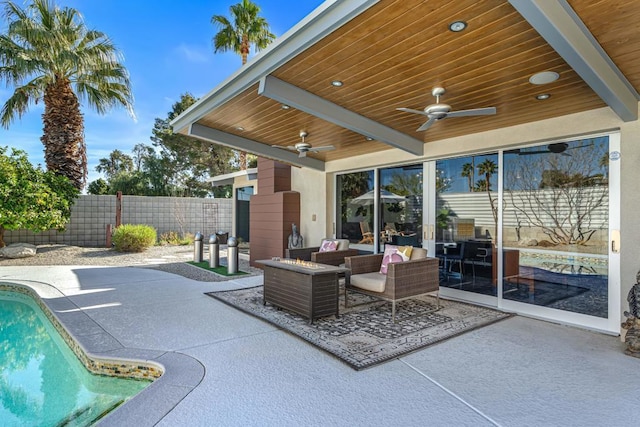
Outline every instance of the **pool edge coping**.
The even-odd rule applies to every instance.
[[[125,347],[56,287],[44,282],[10,279],[1,279],[0,284],[0,291],[13,291],[28,295],[40,308],[84,367],[94,374],[150,381],[149,385],[119,406],[96,421],[97,424],[120,426],[125,420],[129,422],[133,419],[144,420],[144,424],[155,425],[163,418],[201,382],[205,374],[205,369],[201,362],[190,356],[179,352]],[[74,307],[74,311],[82,313],[107,336],[121,347],[105,346],[101,349],[88,350],[87,335],[74,334],[73,325],[57,314],[58,309],[50,305],[54,298],[59,305]],[[121,369],[132,369],[137,372],[146,371],[152,375],[133,376],[121,373]],[[101,365],[103,370],[95,368]],[[152,357],[144,357],[145,353]],[[162,408],[157,405],[159,400]]]

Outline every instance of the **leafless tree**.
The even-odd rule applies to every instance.
[[[505,156],[505,195],[518,221],[518,227],[524,225],[540,229],[553,244],[583,245],[591,239],[596,232],[606,226],[608,218],[608,184],[606,166],[599,162],[607,144],[586,141],[563,153],[529,152],[518,151]]]

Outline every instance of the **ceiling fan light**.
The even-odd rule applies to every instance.
[[[543,71],[533,75],[528,79],[531,84],[539,85],[548,84],[557,81],[559,78],[559,74],[555,72],[551,71]]]

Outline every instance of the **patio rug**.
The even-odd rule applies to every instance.
[[[511,314],[487,308],[464,303],[440,299],[441,308],[436,311],[436,297],[426,296],[396,303],[396,324],[391,321],[391,303],[363,295],[350,293],[349,298],[350,305],[364,303],[362,305],[345,309],[343,301],[343,291],[340,296],[340,317],[330,316],[317,319],[310,325],[307,318],[284,309],[280,310],[270,304],[263,305],[261,286],[246,289],[206,293],[208,295],[240,310],[255,316],[299,337],[338,358],[356,370],[361,370],[398,357],[511,316]]]

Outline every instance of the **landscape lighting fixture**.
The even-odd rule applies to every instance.
[[[448,27],[450,31],[455,32],[460,32],[466,29],[468,24],[464,21],[458,20],[460,21],[455,21],[451,23],[450,23]]]
[[[533,75],[528,79],[531,84],[539,85],[548,84],[554,82],[559,79],[559,74],[555,72],[551,71],[543,71]]]

